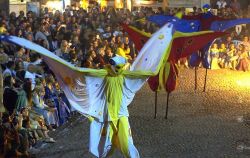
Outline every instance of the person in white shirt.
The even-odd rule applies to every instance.
[[[62,57],[62,56],[65,52],[67,54],[69,51],[69,46],[67,41],[66,40],[62,40],[60,47],[60,48],[55,51],[55,54],[60,57]]]
[[[218,9],[225,8],[227,4],[228,3],[224,0],[218,0],[216,4],[218,8]]]

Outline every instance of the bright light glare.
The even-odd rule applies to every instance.
[[[135,2],[136,4],[140,4],[141,3],[140,0],[136,0]]]
[[[46,4],[47,7],[53,10],[58,10],[62,11],[63,7],[62,2],[60,1],[48,1]]]
[[[241,78],[236,81],[237,85],[238,85],[242,87],[250,87],[250,77],[249,76],[245,76]]]

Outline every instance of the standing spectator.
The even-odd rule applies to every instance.
[[[218,0],[216,4],[218,8],[218,9],[225,8],[227,4],[228,3],[224,0]]]

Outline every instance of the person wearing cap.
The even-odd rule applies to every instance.
[[[213,16],[212,11],[211,13],[211,8],[209,4],[204,4],[202,8],[203,12],[203,16],[201,17],[205,18],[209,18]]]

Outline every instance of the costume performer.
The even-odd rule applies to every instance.
[[[150,38],[144,46],[129,70],[124,70],[125,59],[121,57],[116,57],[109,61],[111,64],[102,69],[77,68],[44,48],[24,39],[12,36],[1,36],[1,40],[15,43],[37,52],[42,55],[43,59],[54,73],[60,85],[72,106],[81,113],[89,118],[91,122],[90,129],[90,142],[89,147],[91,153],[98,157],[105,157],[111,154],[114,148],[120,149],[124,156],[135,158],[139,157],[139,153],[133,144],[128,118],[129,115],[127,107],[131,102],[135,94],[143,85],[148,78],[157,74],[164,63],[170,51],[172,41],[174,32],[173,25],[169,23],[165,25]]]

